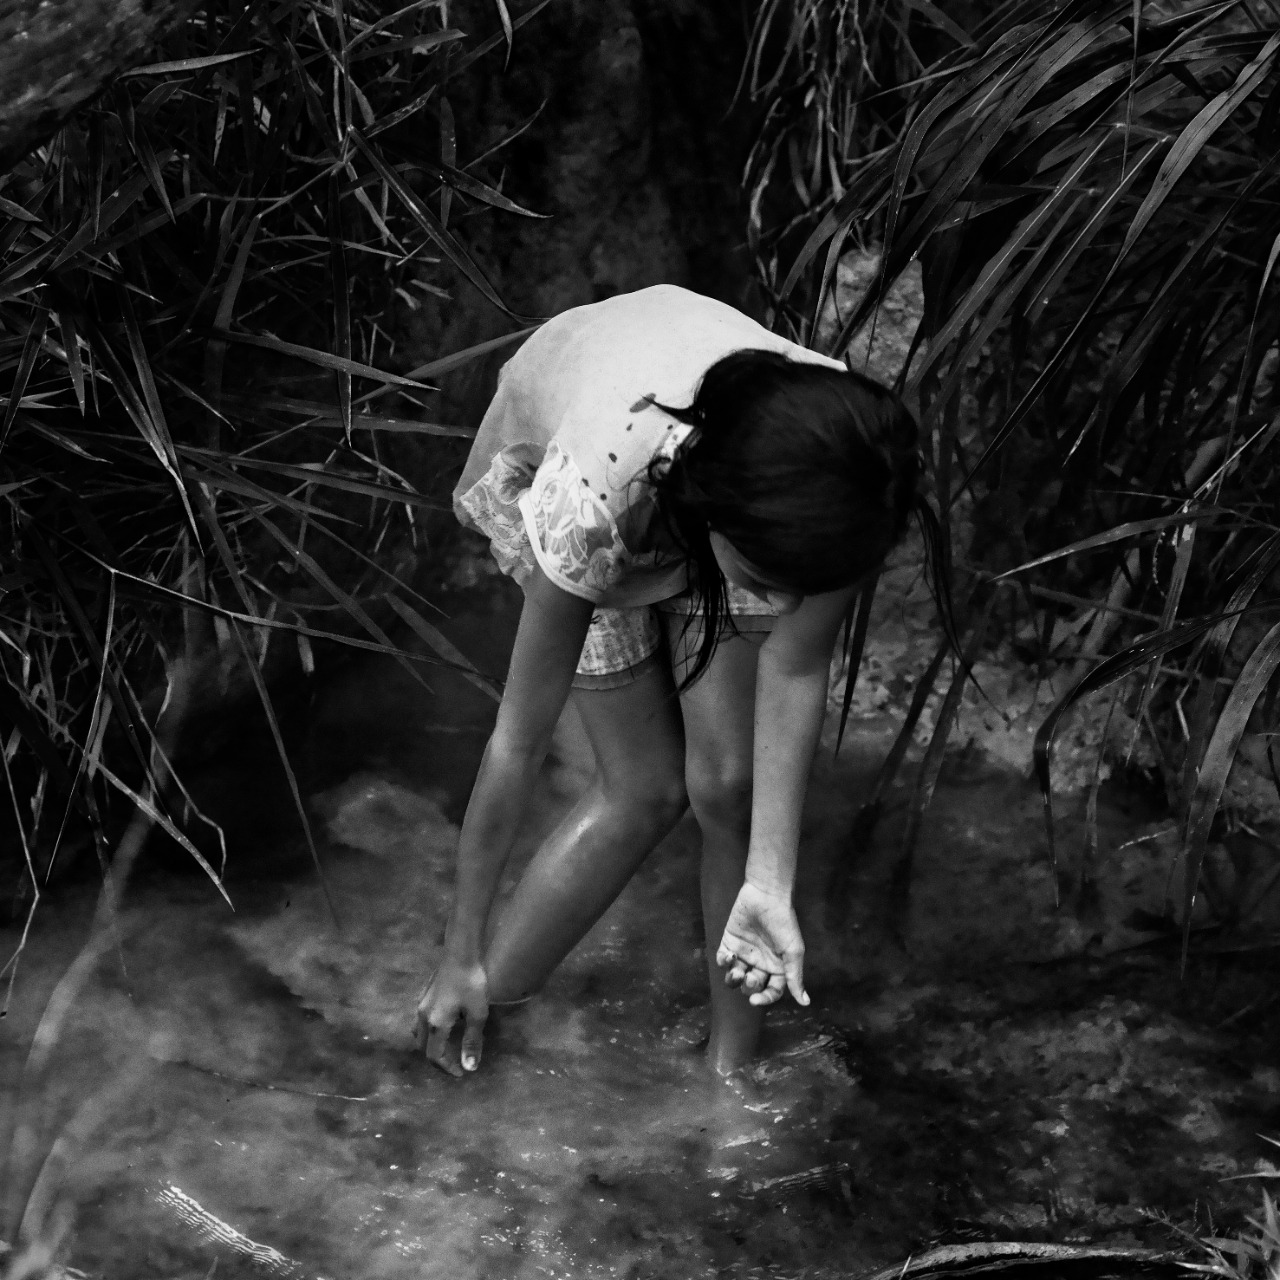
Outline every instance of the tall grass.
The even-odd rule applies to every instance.
[[[934,23],[955,42],[914,76],[890,141],[869,151],[842,146],[821,191],[808,191],[808,236],[781,279],[765,270],[781,326],[813,335],[842,251],[858,241],[883,245],[879,275],[860,305],[839,324],[831,349],[842,350],[897,277],[917,258],[923,263],[926,305],[915,356],[903,380],[920,393],[936,498],[945,514],[971,503],[980,536],[972,588],[989,592],[993,572],[1048,637],[1057,618],[1084,638],[1071,656],[1080,676],[1042,728],[1035,755],[1048,810],[1050,748],[1059,719],[1082,696],[1118,681],[1132,720],[1154,749],[1164,786],[1183,823],[1188,921],[1201,863],[1243,734],[1274,729],[1280,649],[1280,393],[1275,376],[1280,329],[1275,277],[1280,251],[1280,5],[1239,0],[1171,4],[1124,0],[1075,0],[1053,4],[1009,0],[957,33],[922,4],[874,6],[879,21]],[[792,44],[807,30],[810,6],[790,0]],[[804,159],[821,179],[820,148],[810,141]],[[840,60],[828,50],[824,65],[834,75]]]
[[[186,671],[193,701],[209,700],[232,672],[258,692],[301,807],[269,693],[269,673],[286,651],[310,668],[315,642],[331,639],[396,656],[417,674],[423,657],[402,652],[388,629],[401,619],[426,643],[431,660],[468,666],[433,627],[400,570],[419,554],[442,493],[404,473],[422,436],[467,436],[465,428],[432,421],[427,406],[433,377],[510,339],[414,362],[396,341],[403,316],[423,299],[473,289],[522,330],[467,249],[469,220],[481,214],[536,217],[507,198],[492,176],[503,137],[472,156],[456,134],[449,89],[478,57],[502,57],[541,1],[515,20],[498,0],[487,39],[471,40],[449,24],[443,0],[417,0],[397,9],[367,0],[210,0],[157,51],[0,180],[0,746],[12,823],[28,918],[73,826],[91,832],[105,867],[113,825],[139,809],[219,878],[189,796],[155,730],[175,670]]]

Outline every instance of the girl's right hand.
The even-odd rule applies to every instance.
[[[428,986],[418,1005],[416,1040],[424,1046],[427,1059],[455,1077],[477,1070],[481,1059],[483,1032],[489,1009],[487,976],[481,963],[461,963],[446,956]],[[450,1053],[449,1044],[452,1031],[461,1018],[463,1022],[460,1062]]]

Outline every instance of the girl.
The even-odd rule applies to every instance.
[[[456,892],[440,964],[417,1010],[429,1059],[460,1075],[449,1034],[462,1020],[461,1069],[477,1068],[488,1007],[528,997],[587,931],[688,806],[702,831],[701,894],[711,995],[710,1063],[723,1075],[750,1061],[765,1007],[787,990],[803,1005],[803,943],[792,905],[801,805],[825,710],[829,666],[837,634],[858,587],[904,532],[918,477],[915,422],[896,395],[839,364],[771,333],[731,307],[673,286],[658,286],[567,311],[544,325],[506,365],[453,498],[461,521],[486,533],[499,566],[522,584],[525,599],[504,694],[460,832]],[[535,854],[487,945],[488,916],[520,819],[559,714],[572,695],[597,763],[593,784]]]

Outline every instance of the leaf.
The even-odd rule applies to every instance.
[[[1280,666],[1280,625],[1278,621],[1260,640],[1245,663],[1218,718],[1200,767],[1187,818],[1184,854],[1186,859],[1182,959],[1184,973],[1188,954],[1192,913],[1212,821],[1218,809],[1231,767],[1255,704]]]
[[[1159,626],[1161,631],[1166,631],[1172,626],[1180,604],[1196,542],[1197,524],[1190,522],[1177,528],[1174,535],[1177,547],[1174,566],[1165,596],[1164,604]],[[1153,661],[1147,672],[1134,716],[1134,736],[1131,740],[1130,753],[1140,727],[1145,723],[1155,682],[1159,672],[1159,663]]]
[[[350,284],[345,247],[345,240],[337,172],[331,172],[328,181],[328,229],[330,248],[330,268],[332,276],[333,322],[334,343],[339,358],[350,366],[352,351],[352,332],[350,302]],[[337,372],[339,407],[345,440],[351,442],[352,376],[349,368]]]
[[[455,438],[474,439],[477,433],[475,428],[370,415],[360,415],[353,419],[353,428],[359,430],[380,431],[403,434],[420,434]]]
[[[254,519],[291,556],[316,584],[323,588],[351,619],[357,623],[393,656],[413,679],[426,687],[422,676],[402,652],[391,642],[389,638],[354,597],[340,587],[308,552],[289,538],[282,530],[263,514],[254,512]]]
[[[306,806],[303,801],[295,772],[291,763],[272,700],[258,663],[250,649],[239,621],[233,621],[232,626],[245,668],[249,671],[261,706],[266,717],[279,760],[284,770],[294,804],[328,909],[336,925],[341,928],[339,917],[319,855]]]
[[[140,794],[123,781],[115,772],[99,760],[96,765],[96,771],[102,776],[151,821],[160,827],[193,858],[212,882],[228,905],[234,910],[234,906],[217,872],[186,835],[148,798]]]
[[[429,510],[447,510],[442,504],[428,500],[415,492],[369,481],[353,476],[328,470],[321,464],[293,464],[246,456],[232,456],[220,455],[212,451],[187,447],[181,451],[212,465],[222,462],[233,475],[235,467],[246,467],[344,491]]]
[[[85,221],[58,254],[49,267],[50,272],[57,271],[88,245],[95,240],[132,206],[150,183],[146,173],[136,173],[116,190],[100,208],[95,205],[93,217]],[[5,273],[0,282],[9,279],[9,273]]]
[[[30,212],[21,205],[4,197],[0,196],[0,212],[11,218],[27,223],[39,225],[41,221],[40,216]]]
[[[215,332],[229,330],[232,321],[236,301],[243,282],[250,252],[260,224],[260,216],[251,217],[240,240],[232,266],[221,292],[214,322]],[[226,351],[226,340],[213,336],[206,346],[204,368],[205,387],[212,410],[208,420],[208,443],[216,448],[220,442],[221,427],[218,417],[221,411]]]
[[[117,291],[126,333],[146,404],[146,412],[134,417],[146,440],[170,477],[180,499],[190,527],[198,539],[196,523],[162,407],[135,313],[127,289]]]
[[[978,312],[990,302],[993,293],[1006,269],[1073,193],[1080,178],[1097,157],[1108,139],[1104,135],[1081,155],[1047,198],[1025,218],[982,268],[977,279],[957,305],[941,330],[930,338],[930,352],[915,378],[922,379],[930,367],[938,361],[947,347]]]
[[[242,333],[227,329],[215,328],[213,332],[229,341],[269,350],[338,372],[344,372],[391,386],[406,387],[421,391],[429,391],[434,389],[411,377],[405,377],[385,371],[314,348],[285,341],[270,335],[258,335]]]
[[[14,685],[6,678],[0,678],[0,712],[5,722],[18,732],[58,784],[80,808],[84,809],[84,801],[73,784],[72,776],[60,752],[41,722],[42,715],[30,701],[24,689]]]
[[[1107,225],[1112,213],[1149,162],[1158,152],[1160,144],[1153,141],[1097,206],[1062,257],[1031,290],[1033,300],[1027,316],[1028,324],[1035,324],[1046,305],[1057,296],[1063,282],[1098,235]]]
[[[1161,531],[1170,527],[1215,520],[1231,513],[1227,509],[1219,507],[1201,507],[1193,511],[1183,511],[1146,520],[1127,522],[1099,534],[1089,536],[994,576],[990,581],[998,581],[1068,556],[1130,540],[1145,533]]]
[[[851,706],[868,630],[873,599],[880,575],[878,571],[861,587],[856,600],[856,617],[848,633],[844,656],[846,686],[843,699],[834,755],[838,755]]]
[[[475,62],[507,38],[505,30],[486,39],[452,64],[450,74],[455,79]],[[540,0],[534,6],[511,22],[512,33],[520,29],[540,13],[553,0]]]
[[[536,330],[540,326],[536,324],[461,350],[429,362],[410,371],[410,376],[414,378],[435,377],[524,338]],[[391,388],[385,387],[369,393],[358,400],[356,404],[364,404],[388,392]]]
[[[447,97],[442,96],[440,103],[441,166],[452,169],[456,163],[456,126],[453,110]],[[447,228],[452,198],[452,185],[443,184],[440,193],[440,226]]]
[[[1280,31],[1267,41],[1259,53],[1238,75],[1231,89],[1222,92],[1203,108],[1183,130],[1170,149],[1149,191],[1126,232],[1117,260],[1124,258],[1175,185],[1209,140],[1230,117],[1236,108],[1264,79],[1280,46]]]
[[[68,435],[46,425],[30,414],[19,413],[16,421],[26,430],[32,431],[59,447],[87,461],[102,463],[104,459],[89,452]]]
[[[1055,351],[988,442],[978,460],[973,464],[961,485],[961,493],[969,488],[977,474],[1000,449],[1062,366],[1089,319],[1095,316],[1120,263],[1118,256],[1110,265],[1102,283],[1096,288],[1090,301],[1079,313],[1066,337],[1060,340]],[[1160,297],[1185,286],[1189,266],[1204,254],[1221,230],[1232,209],[1241,203],[1248,188],[1234,199],[1233,204],[1205,229],[1184,255],[1180,264],[1162,281],[1159,292]],[[1159,322],[1163,315],[1161,308],[1148,309],[1146,316],[1149,323]],[[1083,430],[1069,452],[1074,451],[1083,437]]]
[[[1033,745],[1033,764],[1041,794],[1050,859],[1057,871],[1052,816],[1051,757],[1054,737],[1063,716],[1083,698],[1125,677],[1155,659],[1195,640],[1230,616],[1242,616],[1277,606],[1278,602],[1265,602],[1231,611],[1183,622],[1163,632],[1156,632],[1144,637],[1100,662],[1088,672],[1054,704],[1037,731]]]
[[[4,416],[0,424],[0,450],[3,448],[23,400],[28,382],[42,343],[50,311],[44,306],[38,304],[25,337],[15,376],[10,388]]]
[[[154,63],[136,67],[121,73],[123,79],[154,75],[182,74],[192,71],[200,70],[238,60],[252,55],[252,49],[237,52]]]
[[[452,235],[443,228],[427,206],[366,140],[353,128],[350,135],[354,143],[409,212],[422,230],[443,252],[463,276],[467,278],[488,301],[518,321],[527,320],[513,313],[501,299],[483,274]]]
[[[497,190],[479,181],[464,171],[453,167],[448,162],[437,165],[425,160],[414,161],[413,167],[431,173],[441,179],[445,190],[452,188],[500,210],[533,219],[545,219],[551,216],[532,211],[512,201]],[[443,214],[440,223],[444,224]]]
[[[175,153],[165,152],[165,162],[158,156],[144,127],[139,123],[136,128],[133,142],[135,154],[143,171],[169,217],[170,222],[176,222],[176,217],[165,184],[162,171],[162,164],[172,158]]]
[[[893,894],[899,926],[903,921],[915,853],[924,814],[930,805],[940,775],[946,748],[967,680],[985,640],[997,594],[990,593],[970,637],[962,658],[957,664],[937,716],[934,731],[919,768],[900,842],[898,858],[893,871]]]
[[[936,5],[927,0],[903,0],[906,7],[920,12],[938,27],[952,37],[960,46],[971,47],[975,44],[973,39],[959,24],[949,17]]]
[[[68,371],[81,415],[84,416],[86,408],[84,370],[79,349],[79,340],[73,316],[67,308],[59,308],[57,315],[63,345],[67,360]]]
[[[322,507],[304,501],[292,495],[279,493],[265,488],[226,469],[210,464],[207,470],[194,461],[187,463],[194,480],[212,490],[223,491],[255,500],[266,510],[286,510],[298,515],[320,520],[326,519],[331,521],[341,519]]]
[[[140,709],[124,688],[98,640],[73,584],[41,534],[29,520],[22,520],[23,531],[53,585],[57,600],[75,628],[95,670],[106,683],[113,705],[121,715],[126,739],[144,773],[149,770],[149,757],[143,747],[145,720]]]
[[[480,673],[459,649],[455,646],[435,627],[396,595],[390,592],[385,596],[386,601],[405,623],[449,665],[460,672],[467,681],[479,689],[496,702],[501,702],[501,693],[493,681]]]
[[[348,50],[356,48],[360,44],[400,22],[412,14],[440,8],[440,0],[413,0],[409,4],[380,19],[355,35],[348,42]]]
[[[504,71],[508,68],[513,47],[513,27],[511,17],[505,0],[495,0],[499,15],[507,50],[504,62]]]
[[[1212,727],[1213,709],[1217,699],[1217,677],[1236,630],[1243,609],[1250,604],[1257,592],[1280,563],[1280,532],[1272,534],[1261,544],[1248,571],[1235,586],[1227,602],[1223,619],[1206,636],[1200,655],[1200,681],[1188,720],[1188,738],[1177,810],[1184,818],[1189,810],[1197,771],[1203,759]]]
[[[431,361],[414,369],[410,376],[417,378],[434,377],[523,339],[536,331],[540,324],[534,323],[518,330],[477,344]]]
[[[443,45],[449,44],[465,37],[465,32],[455,29],[447,29],[439,32],[419,34],[374,45],[350,56],[350,61],[354,63],[373,57],[388,56],[395,53],[405,52],[428,53]]]

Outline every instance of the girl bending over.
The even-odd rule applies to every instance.
[[[456,890],[441,962],[417,1010],[428,1058],[457,1075],[449,1033],[462,1020],[461,1068],[477,1068],[488,1009],[533,994],[614,899],[649,853],[691,806],[702,833],[701,894],[711,992],[710,1063],[723,1074],[746,1063],[754,1051],[765,1007],[787,990],[803,1005],[803,942],[792,904],[802,802],[825,711],[829,665],[840,626],[858,588],[902,534],[917,497],[916,423],[895,394],[839,364],[771,333],[731,307],[673,286],[659,286],[567,311],[542,327],[505,366],[453,499],[461,521],[487,534],[497,563],[521,584],[525,598],[501,706],[469,802],[460,836]],[[490,938],[487,925],[496,890],[559,715],[572,696],[596,758],[594,782],[530,861]]]

